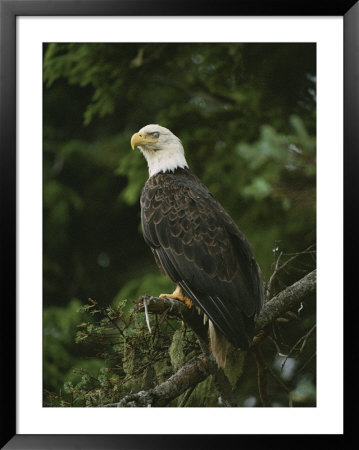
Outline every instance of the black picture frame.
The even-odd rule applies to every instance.
[[[344,20],[344,155],[345,231],[350,235],[358,230],[358,223],[355,217],[353,192],[358,171],[359,111],[359,2],[355,0],[344,0],[332,2],[302,0],[298,2],[267,0],[208,2],[153,0],[0,0],[0,72],[0,138],[1,226],[1,252],[3,264],[1,275],[3,290],[2,362],[5,379],[3,383],[2,400],[3,413],[1,440],[2,449],[68,449],[72,448],[87,449],[165,449],[194,448],[203,445],[207,436],[206,445],[212,448],[245,445],[247,441],[263,439],[265,435],[168,435],[164,434],[158,435],[16,435],[16,428],[16,156],[16,17],[21,16],[205,16],[343,16]],[[346,288],[353,277],[348,273],[344,278]]]

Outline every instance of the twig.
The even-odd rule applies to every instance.
[[[230,383],[228,379],[223,370],[223,369],[215,367],[214,378],[215,384],[219,392],[221,393],[223,401],[229,406],[238,406],[237,400],[234,394]]]
[[[298,371],[298,373],[302,371],[303,369],[304,371],[304,369],[313,358],[314,357],[316,356],[316,350],[310,357],[303,365]]]
[[[283,368],[288,358],[292,355],[294,351],[301,341],[303,341],[303,342],[299,350],[299,352],[300,354],[303,350],[309,337],[312,333],[316,327],[316,324],[314,324],[314,326],[303,336],[294,344],[286,356],[286,358],[283,363],[281,368],[283,371]]]
[[[279,272],[295,259],[302,255],[308,254],[312,255],[316,251],[310,251],[310,249],[316,244],[312,244],[314,245],[311,245],[306,249],[304,251],[292,254],[291,253],[285,254],[282,251],[279,255],[276,262],[274,270],[267,284],[266,291],[266,299],[267,297],[268,299],[271,294],[272,283]],[[286,256],[292,256],[280,266],[279,267],[279,262],[280,260],[283,255]]]
[[[271,288],[273,281],[277,274],[279,270],[278,267],[280,259],[283,253],[284,252],[281,252],[278,257],[276,262],[274,270],[267,284],[266,293],[266,298],[268,299],[271,293]]]
[[[197,385],[194,385],[188,389],[185,393],[182,399],[181,400],[180,405],[179,403],[178,407],[184,407],[190,397],[196,386]]]
[[[273,343],[277,351],[277,354],[280,356],[286,357],[288,355],[283,354],[283,353],[280,348],[278,344],[275,339],[274,339],[270,336],[268,334],[268,339]]]
[[[293,403],[290,394],[291,391],[281,379],[273,370],[269,365],[267,365],[267,369],[269,373],[272,377],[282,388],[288,395],[288,399],[289,407],[293,407]]]
[[[267,366],[264,360],[263,356],[259,347],[258,346],[253,349],[253,355],[255,359],[257,365],[258,375],[258,388],[261,401],[264,407],[270,407],[271,403],[267,391]]]
[[[145,311],[145,314],[146,322],[150,335],[151,333],[151,328],[149,320],[148,310],[147,305],[147,300],[145,299],[143,299],[143,303]]]
[[[112,324],[119,332],[125,341],[126,341],[126,337],[122,329],[118,325],[114,319],[108,314],[105,307],[101,305],[95,300],[91,298],[88,298],[89,301],[95,305],[99,305],[98,306],[103,314],[105,314]],[[127,325],[123,318],[121,318],[125,325],[127,328]]]
[[[309,331],[303,338],[303,342],[300,348],[299,352],[300,354],[303,350],[306,344],[308,339],[312,333],[316,328],[316,324],[314,324],[314,325]]]

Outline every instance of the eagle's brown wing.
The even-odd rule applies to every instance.
[[[144,238],[153,251],[160,266],[175,283],[179,284],[184,292],[210,319],[218,330],[236,347],[247,348],[253,333],[253,318],[260,310],[263,299],[262,283],[259,270],[248,242],[231,218],[200,181],[187,169],[181,169],[173,173],[160,173],[150,178],[144,187],[141,197],[141,215]]]

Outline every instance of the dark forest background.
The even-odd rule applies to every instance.
[[[140,191],[148,176],[146,163],[140,152],[130,150],[130,137],[148,123],[158,123],[168,128],[182,140],[190,167],[225,207],[251,242],[265,281],[269,280],[279,257],[281,262],[290,261],[272,283],[272,295],[300,278],[315,267],[316,211],[316,49],[314,44],[282,43],[169,44],[165,43],[97,44],[44,44],[43,133],[43,304],[44,308],[43,361],[44,406],[100,406],[129,392],[157,382],[175,370],[176,362],[168,351],[174,336],[182,333],[181,325],[171,320],[161,336],[162,347],[153,360],[151,339],[142,320],[130,313],[135,302],[143,294],[156,295],[174,290],[172,283],[161,275],[141,234],[139,198]],[[315,310],[303,302],[296,321],[275,325],[272,338],[263,345],[264,357],[271,368],[288,387],[290,402],[296,406],[315,406],[315,330]],[[248,361],[237,386],[239,405],[259,406],[254,361]],[[194,391],[188,406],[220,406],[214,388],[207,383]],[[129,340],[140,330],[141,338],[149,350],[145,355],[123,350],[120,333],[125,329]],[[273,406],[288,406],[288,393],[274,379],[268,384]],[[181,351],[183,361],[196,350],[193,340]],[[127,318],[126,326],[117,332],[112,325],[121,323],[120,312]],[[138,364],[148,357],[145,368]]]

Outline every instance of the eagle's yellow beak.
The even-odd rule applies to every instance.
[[[133,151],[135,147],[141,144],[143,140],[143,136],[139,133],[134,133],[131,139],[131,145]]]
[[[159,140],[150,136],[140,133],[134,133],[131,139],[131,146],[133,151],[136,146],[139,146],[147,144],[152,144],[157,142]]]

